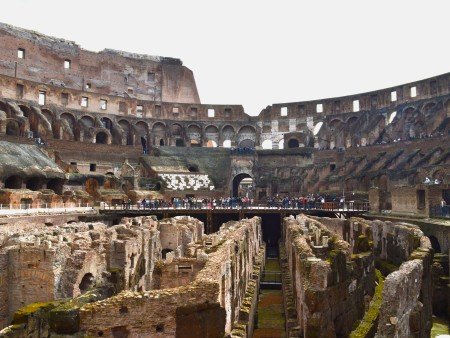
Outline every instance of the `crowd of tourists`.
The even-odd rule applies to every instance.
[[[299,196],[293,197],[276,195],[267,198],[265,203],[256,204],[254,199],[246,197],[233,197],[210,199],[203,199],[190,197],[182,198],[172,198],[171,200],[155,199],[142,199],[138,204],[138,208],[143,209],[161,209],[165,208],[182,209],[232,209],[255,208],[292,209],[322,209],[325,207],[344,208],[345,202],[345,197],[314,194],[304,196]]]

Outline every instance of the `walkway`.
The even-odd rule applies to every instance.
[[[253,334],[253,338],[278,338],[285,337],[285,318],[283,302],[283,295],[281,289],[265,289],[261,284],[261,288],[257,310],[257,323]],[[263,283],[266,276],[281,274],[280,266],[278,258],[267,258],[262,280],[260,281]]]
[[[63,205],[52,207],[48,207],[44,205],[38,208],[30,208],[26,205],[16,206],[18,207],[12,207],[8,205],[0,205],[0,217],[21,216],[45,215],[50,214],[60,214],[83,213],[96,213],[96,210],[91,206],[80,206],[67,205],[61,204]]]

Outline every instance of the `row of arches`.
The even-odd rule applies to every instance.
[[[25,188],[33,191],[37,191],[43,189],[49,189],[53,190],[56,194],[62,194],[63,189],[64,179],[56,178],[46,179],[48,178],[34,176],[25,178],[21,176],[17,175],[13,175],[6,178],[3,182],[4,188],[9,189],[20,189]]]
[[[120,116],[98,116],[94,114],[84,114],[80,117],[71,112],[56,113],[47,107],[42,108],[9,102],[0,101],[0,132],[16,136],[25,135],[29,130],[36,137],[111,144],[147,146],[151,145],[229,147],[254,147],[259,145],[264,149],[296,147],[294,139],[298,141],[299,146],[315,146],[321,148],[334,148],[358,146],[429,136],[435,133],[449,134],[450,130],[450,122],[447,114],[450,110],[450,99],[444,103],[440,101],[429,101],[421,105],[404,107],[395,111],[381,111],[377,114],[366,113],[326,116],[310,127],[303,123],[299,122],[297,134],[302,134],[309,139],[303,141],[301,136],[285,139],[285,134],[276,133],[267,137],[260,138],[255,126],[250,124],[238,125],[227,124],[220,126],[213,124],[205,125],[193,122],[179,122],[139,120],[135,121]]]

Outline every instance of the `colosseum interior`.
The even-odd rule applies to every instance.
[[[0,267],[0,337],[275,337],[430,337],[436,325],[447,328],[450,309],[450,73],[371,92],[304,102],[273,103],[254,116],[247,115],[241,105],[217,105],[201,103],[193,72],[178,58],[144,55],[108,49],[98,52],[85,51],[77,43],[0,23]]]

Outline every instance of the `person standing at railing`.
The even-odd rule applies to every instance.
[[[449,216],[449,208],[444,198],[442,198],[441,203],[441,212],[442,216],[447,217]]]

